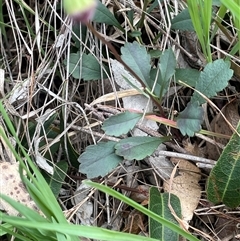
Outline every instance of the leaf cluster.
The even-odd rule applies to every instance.
[[[128,160],[141,160],[148,156],[150,156],[161,143],[169,140],[169,137],[164,137],[160,138],[156,137],[150,137],[140,136],[138,137],[130,137],[122,139],[118,142],[111,141],[105,142],[101,142],[96,145],[91,145],[87,147],[84,153],[80,155],[78,159],[80,163],[79,172],[87,174],[87,178],[92,178],[100,176],[104,176],[114,169],[123,159]],[[102,129],[105,130],[106,134],[111,134],[116,136],[120,136],[130,131],[141,118],[143,114],[132,113],[128,111],[111,117],[104,122]]]

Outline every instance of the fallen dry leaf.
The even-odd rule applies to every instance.
[[[16,201],[17,201],[34,210],[38,210],[37,206],[35,204],[31,199],[25,187],[20,178],[18,170],[18,163],[16,162],[12,164],[9,162],[0,162],[0,186],[1,194],[7,195],[8,196]],[[16,216],[20,213],[13,208],[11,206],[1,199],[0,200],[0,208],[10,215]]]
[[[72,200],[72,204],[77,207],[77,210],[76,215],[80,220],[82,225],[91,225],[93,222],[92,213],[93,215],[93,204],[92,202],[88,200],[88,195],[91,190],[91,188],[85,184],[82,183],[77,189],[74,194],[74,196]]]
[[[190,162],[182,159],[172,158],[172,162],[177,163],[178,163],[179,173],[179,175],[174,177],[173,180],[167,179],[169,180],[164,181],[163,187],[165,192],[169,192],[176,195],[180,199],[182,212],[182,217],[183,221],[188,222],[192,219],[194,210],[195,210],[198,204],[199,200],[201,196],[201,188],[199,184],[198,183],[201,177],[200,169]]]
[[[140,211],[133,209],[135,210],[131,211],[126,220],[126,223],[123,232],[131,233],[134,234],[138,234],[142,231],[145,232],[145,226],[146,218],[143,213],[140,212]]]
[[[139,203],[143,203],[148,202],[149,194],[149,186],[145,185],[139,185],[135,188],[139,191],[137,192],[132,192],[130,196],[131,199]]]
[[[234,99],[234,100],[230,102],[223,107],[221,111],[226,118],[231,124],[235,129],[237,125],[240,118],[238,111],[239,103],[240,105],[240,100],[236,99]],[[211,124],[212,131],[218,133],[230,136],[232,136],[233,132],[220,113],[218,113],[212,121]],[[222,150],[217,147],[217,145],[214,145],[208,142],[206,144],[206,154],[207,158],[211,159],[216,160],[218,159],[222,151]],[[229,141],[228,139],[220,138],[215,138],[215,141],[225,146],[228,142]]]

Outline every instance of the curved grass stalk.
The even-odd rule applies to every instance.
[[[210,45],[210,32],[212,13],[212,0],[205,1],[203,0],[188,0],[187,2],[189,10],[193,25],[197,35],[204,55],[207,60],[207,62],[212,62],[211,50]]]
[[[199,240],[188,232],[183,230],[181,227],[175,224],[174,224],[146,208],[142,206],[143,205],[137,203],[131,199],[112,189],[104,185],[99,184],[91,181],[85,181],[83,182],[90,186],[91,186],[120,200],[129,205],[133,207],[139,211],[143,213],[149,217],[155,220],[165,226],[176,232],[180,235],[181,235],[191,241],[199,241]]]

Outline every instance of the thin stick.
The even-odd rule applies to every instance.
[[[202,158],[204,157],[199,157],[187,154],[183,154],[174,152],[166,151],[160,151],[159,150],[158,155],[162,155],[165,156],[178,158],[190,160],[194,162],[199,162],[212,165],[213,167],[216,163],[216,161],[210,159]]]

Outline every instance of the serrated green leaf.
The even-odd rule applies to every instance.
[[[50,187],[53,193],[56,198],[57,199],[61,188],[64,182],[64,178],[65,179],[68,167],[68,163],[65,161],[60,161],[54,165],[54,172],[52,176],[46,175],[44,175],[44,176]]]
[[[161,53],[161,55],[160,62],[157,69],[151,69],[150,72],[150,78],[148,82],[148,85],[151,90],[154,86],[153,94],[159,98],[162,98],[168,90],[169,82],[170,81],[172,76],[174,75],[176,66],[176,59],[172,49],[168,49]]]
[[[178,68],[177,70],[176,68],[175,77],[177,83],[180,80],[185,83],[193,87],[195,87],[196,84],[199,78],[201,72],[195,69],[189,68],[182,69]]]
[[[151,90],[153,86],[155,86],[154,91],[154,93],[157,97],[162,98],[166,92],[170,81],[172,76],[174,75],[176,66],[176,59],[172,49],[168,49],[163,52],[162,52],[159,65],[158,64],[159,71],[156,69],[151,69],[150,74],[151,77],[149,81],[151,82],[150,88]],[[155,85],[155,83],[156,79],[157,81]],[[155,73],[155,77],[154,75]],[[157,76],[157,80],[156,78]]]
[[[136,42],[130,43],[126,43],[121,49],[122,56],[121,57],[124,62],[133,70],[146,85],[150,77],[150,71],[151,67],[150,62],[150,56],[147,52],[145,47],[141,46],[135,41]]]
[[[123,134],[127,134],[130,130],[132,130],[139,120],[141,119],[142,115],[143,114],[128,112],[130,111],[128,111],[119,114],[115,116],[112,116],[103,122],[103,124],[102,128],[105,132],[108,135],[119,136]]]
[[[192,22],[188,9],[185,9],[182,11],[174,18],[172,20],[171,28],[176,30],[191,31],[195,31],[195,30],[193,26]]]
[[[109,10],[106,6],[99,1],[98,2],[98,3],[93,20],[95,22],[100,23],[104,23],[110,25],[112,25],[118,28],[119,30],[124,31],[124,30],[115,17]]]
[[[224,149],[217,163],[212,170],[209,176],[207,184],[207,195],[209,200],[214,203],[219,203],[223,202],[227,206],[231,208],[235,208],[240,205],[240,177],[239,179],[240,173],[240,139],[239,134],[236,133],[235,132],[229,142]],[[239,121],[237,128],[238,133],[240,132],[240,123]]]
[[[195,133],[201,130],[201,124],[203,120],[204,113],[203,109],[199,106],[197,102],[191,103],[190,101],[187,106],[179,115],[177,119],[177,125],[183,135],[194,136],[194,132]]]
[[[221,59],[219,59],[215,61],[206,65],[204,69],[200,74],[200,76],[197,82],[195,87],[196,89],[207,97],[210,98],[217,95],[217,91],[218,92],[224,89],[228,84],[228,82],[231,78],[233,74],[233,70],[230,69],[230,62],[226,62]],[[195,91],[191,99],[191,102],[199,102],[199,104],[203,104],[207,101],[196,92]]]
[[[101,142],[96,145],[91,145],[87,147],[85,152],[77,159],[81,163],[79,167],[79,171],[86,174],[89,179],[94,178],[100,176],[104,176],[114,169],[123,159],[115,154],[115,150],[114,147],[116,144],[116,142],[110,141],[108,142],[101,143]]]
[[[167,141],[171,138],[167,137],[163,137],[161,138],[155,137],[150,137],[141,136],[137,137],[131,137],[124,139],[120,141],[115,145],[116,153],[117,155],[122,156],[125,158],[123,159],[131,160],[135,159],[137,160],[141,160],[148,156],[150,156],[162,142]]]
[[[164,96],[167,91],[169,86],[163,82],[163,79],[161,78],[160,71],[157,69],[151,69],[150,74],[150,80],[148,81],[148,85],[151,90],[154,86],[153,94],[159,98],[162,96]]]
[[[181,206],[180,201],[178,197],[172,194],[165,193],[161,194],[158,190],[157,188],[153,187],[150,188],[149,201],[149,210],[155,213],[165,219],[175,224],[179,224],[178,223],[172,214],[171,211],[168,206],[169,196],[170,196],[170,203],[176,214],[180,219],[181,217]],[[175,232],[168,228],[164,226],[155,220],[150,218],[149,221],[149,229],[150,237],[153,238],[161,240],[165,240],[178,241],[179,235]]]
[[[165,83],[169,81],[172,76],[174,75],[176,67],[176,58],[172,49],[166,49],[162,54],[160,59],[160,63],[159,65],[161,77],[162,79]]]
[[[156,59],[160,58],[160,57],[162,53],[162,51],[158,49],[153,49],[149,51],[149,53],[152,59],[153,58],[158,58]]]
[[[70,57],[69,70],[73,77],[77,79],[82,79],[86,81],[93,80],[97,80],[103,78],[107,78],[107,77],[104,71],[101,71],[101,68],[105,67],[103,68],[107,70],[109,69],[105,66],[103,65],[100,66],[99,62],[97,60],[93,55],[89,54],[88,55],[84,53],[81,56],[81,52],[76,52],[78,53],[74,53],[70,54]],[[66,59],[64,62],[65,66],[67,64]],[[82,66],[79,64],[82,63]]]
[[[80,24],[82,25],[74,25],[72,26],[72,30],[74,34],[72,34],[72,39],[74,42],[74,46],[78,49],[80,49],[80,47],[82,44],[83,43],[87,45],[88,47],[90,43],[89,44],[88,31],[86,25]]]

